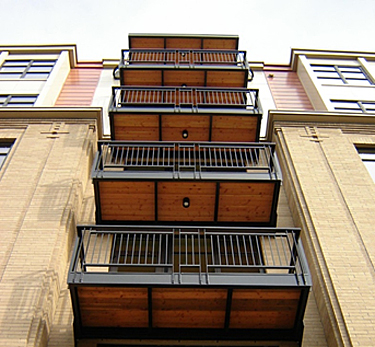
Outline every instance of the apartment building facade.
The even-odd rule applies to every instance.
[[[1,119],[0,147],[1,231],[1,340],[5,346],[127,346],[133,345],[350,346],[370,346],[373,342],[373,241],[372,231],[374,186],[366,167],[372,167],[375,55],[370,53],[293,50],[289,66],[276,66],[249,62],[244,51],[238,51],[238,37],[206,35],[149,35],[129,34],[129,49],[122,50],[120,59],[85,64],[76,60],[76,46],[1,47],[0,61]]]

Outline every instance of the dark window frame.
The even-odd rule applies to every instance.
[[[6,59],[0,67],[0,79],[25,79],[46,80],[49,76],[55,65],[56,65],[57,59]]]
[[[335,110],[340,111],[344,111],[360,113],[375,113],[375,101],[352,100],[346,100],[332,99],[330,100],[333,105],[337,105],[339,106],[334,106]],[[340,106],[339,107],[340,103],[343,104],[347,104],[347,106],[352,105],[349,107],[345,107],[344,105]]]
[[[362,66],[356,65],[349,65],[327,64],[315,64],[310,64],[310,65],[316,75],[317,78],[328,83],[331,80],[340,80],[342,85],[352,85],[350,86],[359,85],[364,85],[357,82],[359,81],[365,81],[369,84],[366,85],[374,85],[375,83],[365,71]],[[332,76],[322,76],[322,74],[330,75]]]
[[[375,183],[375,147],[365,147],[357,146],[356,148],[359,155],[362,161],[370,175]]]
[[[1,170],[8,156],[11,151],[13,144],[14,146],[15,140],[16,139],[0,139],[0,170]]]
[[[33,107],[38,97],[38,95],[32,94],[34,95],[18,94],[0,94],[0,107]]]

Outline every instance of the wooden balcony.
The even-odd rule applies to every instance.
[[[237,50],[238,48],[239,37],[236,35],[199,35],[153,34],[129,34],[129,48],[134,49],[198,49],[221,50]]]
[[[157,339],[244,340],[288,340],[301,342],[303,330],[303,317],[309,290],[311,286],[309,272],[297,229],[227,228],[172,226],[119,226],[115,227],[97,226],[80,226],[78,230],[78,236],[69,272],[68,281],[73,305],[75,338]]]
[[[141,141],[192,141],[255,142],[259,140],[259,131],[262,114],[258,96],[258,90],[253,90],[241,88],[232,89],[212,88],[186,88],[164,87],[114,87],[109,110],[112,140]]]
[[[199,87],[225,87],[242,88],[247,87],[247,82],[252,79],[253,75],[248,65],[245,51],[225,50],[204,50],[200,49],[196,50],[184,49],[130,49],[126,50],[122,50],[122,58],[119,66],[120,74],[120,84],[123,86],[176,86]]]
[[[117,141],[107,142],[101,141],[92,172],[96,201],[96,213],[97,223],[173,223],[177,221],[183,223],[204,223],[275,226],[276,222],[276,212],[281,176],[274,152],[274,145],[267,143],[240,144],[236,143],[223,143],[123,142]]]

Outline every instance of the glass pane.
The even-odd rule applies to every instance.
[[[32,64],[33,67],[38,66],[54,66],[55,62],[56,61],[34,61]]]
[[[41,66],[33,66],[29,68],[27,72],[43,72],[48,73],[50,72],[52,68],[51,67]]]
[[[310,65],[312,66],[315,72],[321,71],[325,72],[323,71],[333,71],[334,73],[335,69],[334,66],[324,65],[319,65],[314,64]]]
[[[9,152],[10,148],[10,146],[5,147],[1,146],[0,147],[0,155],[5,155]]]
[[[6,156],[0,154],[0,169],[2,165],[5,160]]]
[[[10,107],[29,107],[33,106],[33,103],[21,103],[15,102],[17,103],[9,103],[5,106]]]
[[[48,78],[49,73],[28,73],[23,77],[26,79],[42,79],[44,80]]]
[[[0,79],[16,79],[21,78],[19,77],[23,74],[19,73],[0,73]]]
[[[318,78],[321,82],[323,84],[340,85],[342,85],[345,83],[339,78],[322,78],[318,77]]]
[[[21,66],[26,67],[30,62],[30,60],[8,60],[4,62],[2,66]]]
[[[3,72],[21,72],[21,74],[24,70],[26,68],[21,66],[19,67],[4,66],[0,68],[0,71]]]
[[[317,73],[318,78],[340,78],[339,74],[335,71],[331,72],[321,72]]]
[[[368,160],[375,161],[375,152],[373,153],[368,152],[367,154],[366,152],[363,152],[359,153],[359,154],[362,160]]]
[[[367,80],[365,79],[353,79],[349,78],[351,79],[347,79],[348,84],[353,85],[355,85],[368,86],[372,84]]]
[[[12,104],[14,102],[34,102],[36,98],[35,96],[12,96],[11,99]]]
[[[349,101],[330,101],[334,104],[335,108],[337,107],[360,109],[360,107],[357,102]]]
[[[364,161],[364,163],[374,182],[375,182],[375,161]]]

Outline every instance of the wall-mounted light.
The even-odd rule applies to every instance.
[[[188,130],[184,129],[182,132],[182,137],[185,139],[187,139],[189,135],[188,132]]]
[[[184,208],[188,208],[190,205],[190,199],[188,197],[184,197],[186,198],[183,198],[183,202],[182,204]]]

